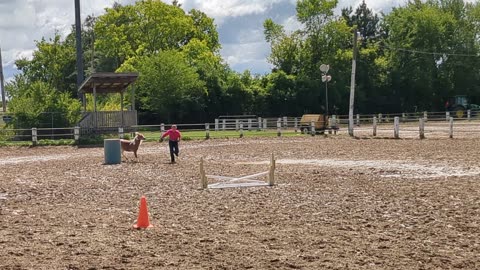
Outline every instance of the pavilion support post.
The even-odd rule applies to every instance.
[[[121,91],[121,99],[120,101],[121,105],[120,103],[121,107],[121,126],[123,129],[124,125],[124,106],[123,101],[124,97],[124,93],[125,92]]]
[[[98,128],[97,116],[96,97],[96,85],[97,84],[93,83],[93,101],[94,105],[93,103],[94,111],[94,124],[95,128]]]

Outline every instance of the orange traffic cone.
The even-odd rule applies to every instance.
[[[147,204],[145,196],[142,196],[141,199],[140,204],[140,208],[139,215],[137,221],[137,222],[133,227],[136,229],[147,228],[152,227],[154,226],[149,223],[148,209],[147,211]]]

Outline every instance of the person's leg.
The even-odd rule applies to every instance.
[[[174,143],[173,141],[169,141],[169,146],[171,161],[172,163],[175,162],[174,153]]]
[[[177,157],[178,157],[179,152],[178,141],[173,142],[175,143],[174,146],[174,152]]]

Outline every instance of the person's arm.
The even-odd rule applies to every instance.
[[[164,133],[161,137],[159,141],[162,142],[163,141],[165,137],[169,135],[169,131],[171,130],[169,130],[165,132]]]

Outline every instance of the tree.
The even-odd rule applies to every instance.
[[[58,93],[58,91],[47,83],[40,81],[29,82],[25,75],[16,75],[14,80],[6,85],[11,101],[9,103],[9,109],[15,116],[12,125],[16,128],[21,128],[42,127],[42,123],[51,123],[52,119],[55,127],[64,127],[71,126],[80,120],[80,113],[81,105],[78,100],[70,98],[69,93]]]
[[[138,66],[138,70],[140,75],[136,85],[140,102],[141,109],[156,113],[161,117],[159,118],[170,122],[183,120],[188,116],[194,114],[201,116],[203,115],[204,103],[202,99],[205,93],[205,86],[204,82],[200,80],[195,68],[191,67],[182,53],[172,50],[167,50],[152,56],[144,56],[133,66]]]

